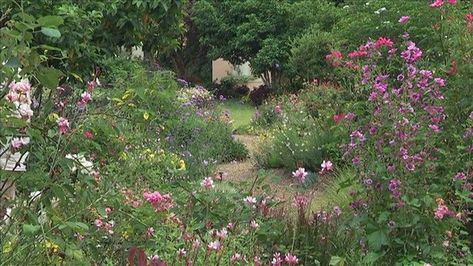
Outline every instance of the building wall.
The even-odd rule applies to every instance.
[[[212,61],[212,81],[218,83],[219,83],[221,79],[225,77],[230,75],[234,75],[251,76],[251,68],[248,62],[244,64],[235,67],[229,62],[221,58]],[[251,81],[246,84],[250,89],[256,88],[264,84],[261,78],[258,78]]]

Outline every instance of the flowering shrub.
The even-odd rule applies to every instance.
[[[443,105],[447,83],[444,79],[430,70],[422,68],[423,51],[404,34],[404,44],[395,45],[389,38],[380,38],[375,41],[370,41],[348,56],[356,59],[361,76],[360,90],[366,93],[368,100],[367,108],[371,111],[370,115],[356,123],[348,122],[351,126],[350,142],[345,148],[345,157],[350,158],[359,175],[360,181],[364,185],[354,194],[355,198],[351,206],[360,220],[355,226],[360,226],[366,235],[365,252],[381,261],[426,261],[445,262],[453,260],[460,262],[469,257],[462,234],[462,225],[467,219],[465,204],[470,204],[468,186],[454,186],[458,181],[468,184],[468,180],[459,181],[453,176],[461,169],[447,168],[449,155],[446,151],[443,132],[444,121],[447,117]]]

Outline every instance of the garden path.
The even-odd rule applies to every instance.
[[[260,172],[256,163],[255,156],[257,150],[258,136],[250,135],[235,135],[235,138],[246,146],[249,152],[249,159],[222,164],[217,167],[217,173],[222,172],[227,173],[227,177],[223,181],[228,181],[233,183],[252,182],[259,173],[264,180],[264,184],[268,184],[270,187],[269,193],[279,201],[286,202],[285,206],[289,208],[296,193],[301,193],[306,195],[310,199],[314,199],[317,193],[316,189],[305,190],[303,193],[298,189],[299,185],[292,177],[291,179],[292,173],[282,169],[271,169]]]

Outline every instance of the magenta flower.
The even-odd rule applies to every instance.
[[[88,91],[90,92],[94,90],[96,88],[97,84],[95,81],[88,81],[87,84]]]
[[[435,0],[430,6],[434,8],[438,8],[444,5],[444,1],[442,0]]]
[[[450,5],[454,5],[457,4],[457,0],[448,0],[448,2]]]
[[[288,264],[289,265],[297,265],[299,261],[297,257],[296,256],[291,254],[292,253],[288,253],[287,255],[286,253],[285,260]]]
[[[201,186],[207,189],[210,189],[215,187],[214,182],[211,177],[207,177],[201,182]]]
[[[333,166],[332,162],[328,160],[329,161],[326,161],[324,160],[321,165],[322,171],[323,172],[331,171],[333,170]]]
[[[60,117],[57,121],[57,122],[59,129],[60,134],[65,134],[70,130],[70,126],[69,122],[66,118],[62,117]]]
[[[410,17],[408,16],[401,16],[399,20],[400,25],[401,24],[405,24],[409,21]]]
[[[298,208],[304,208],[308,203],[308,199],[305,195],[297,194],[296,194],[293,201],[293,205]]]
[[[162,194],[156,191],[154,192],[145,192],[144,191],[143,196],[147,202],[148,202],[154,207],[156,211],[164,211],[168,210],[173,207],[173,203],[172,198],[170,194],[166,194],[162,195]]]
[[[301,183],[304,183],[305,182],[305,178],[306,178],[308,174],[305,170],[305,168],[299,168],[294,172],[292,172],[293,177],[298,178]]]
[[[385,46],[385,47],[389,47],[389,48],[393,47],[394,43],[392,40],[386,37],[380,37],[375,43],[375,47],[378,48]]]

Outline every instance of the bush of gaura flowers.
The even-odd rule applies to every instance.
[[[451,168],[446,168],[452,158],[445,140],[449,137],[444,132],[444,122],[448,118],[444,106],[445,98],[444,93],[448,88],[448,82],[438,73],[426,68],[423,59],[424,52],[404,34],[404,42],[397,44],[387,37],[381,37],[374,41],[370,41],[348,54],[351,69],[360,76],[359,92],[367,97],[366,109],[361,111],[365,114],[352,121],[347,121],[351,128],[350,141],[344,149],[344,155],[358,171],[359,181],[363,186],[354,193],[354,200],[351,205],[356,217],[352,223],[366,234],[360,243],[363,251],[370,260],[386,263],[411,263],[415,262],[436,263],[462,263],[471,262],[471,256],[465,240],[464,224],[468,221],[468,207],[471,203],[469,182],[471,175],[466,164],[458,164]]]

